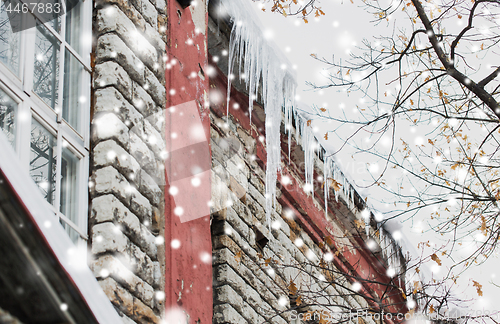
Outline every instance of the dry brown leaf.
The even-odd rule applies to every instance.
[[[364,228],[366,225],[364,221],[365,220],[356,220],[358,219],[354,220],[354,222],[357,228]]]
[[[240,251],[238,251],[235,255],[234,257],[237,263],[240,263],[242,258],[242,252]]]
[[[483,296],[483,293],[481,289],[482,289],[482,285],[477,282],[473,280],[473,286],[476,287],[477,292],[478,296]]]
[[[431,259],[434,261],[440,266],[442,265],[441,261],[438,256],[435,253],[431,255]]]
[[[288,287],[288,289],[291,295],[296,295],[298,291],[298,290],[294,282],[292,281],[290,281],[290,283]]]

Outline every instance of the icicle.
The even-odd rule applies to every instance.
[[[293,75],[289,70],[281,68],[282,65],[291,66],[273,44],[266,41],[261,30],[259,20],[251,6],[252,2],[245,0],[221,0],[220,4],[224,6],[231,19],[232,25],[228,53],[228,74],[227,113],[229,117],[230,91],[234,74],[238,73],[240,82],[245,83],[249,97],[249,116],[251,121],[254,99],[262,89],[260,98],[263,103],[266,115],[265,124],[267,157],[266,172],[266,217],[269,227],[272,210],[276,203],[276,187],[277,173],[281,168],[281,160],[280,129],[282,118],[280,114],[284,114],[285,131],[288,132],[289,148],[288,154],[290,158],[292,122],[295,118],[296,138],[300,140],[304,151],[305,177],[305,182],[308,187],[312,187],[314,180],[314,166],[316,147],[318,143],[308,122],[295,108],[295,93],[296,83]],[[329,199],[330,177],[340,184],[343,197],[349,209],[354,211],[354,190],[333,159],[326,157],[324,169],[325,189],[325,213],[327,213],[327,200]],[[338,202],[340,190],[335,190],[335,198]]]
[[[326,157],[324,160],[324,167],[323,171],[324,183],[324,189],[323,187],[324,193],[325,214],[325,218],[327,217],[328,211],[329,190],[330,188],[330,180],[329,176],[331,173],[330,157]]]
[[[302,136],[303,134],[302,141],[302,145],[304,152],[305,176],[305,181],[306,185],[308,185],[312,187],[313,183],[314,171],[314,164],[315,152],[316,140],[313,133],[311,128],[306,124],[308,123],[303,123],[302,127],[303,127]]]
[[[285,69],[280,68],[283,63],[287,63],[280,52],[274,48],[274,44],[268,44],[263,36],[258,19],[254,12],[250,1],[242,0],[221,0],[221,4],[226,8],[233,24],[230,38],[229,51],[228,74],[227,112],[229,116],[230,91],[234,68],[234,64],[238,62],[238,69],[239,75],[245,74],[244,82],[247,88],[249,96],[249,107],[250,119],[253,106],[254,97],[258,92],[260,83],[262,87],[262,98],[266,115],[265,125],[266,133],[267,164],[266,169],[266,218],[270,227],[270,216],[276,201],[276,186],[277,174],[281,166],[281,153],[280,136],[281,114],[283,110],[285,117],[285,123],[289,122],[291,110],[293,112],[296,84],[293,76]]]

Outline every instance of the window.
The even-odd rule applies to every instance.
[[[3,0],[0,7],[0,129],[14,147],[23,167],[30,175],[58,219],[73,241],[84,245],[87,235],[87,208],[88,176],[90,79],[91,21],[91,0],[68,0],[62,4],[63,8],[71,8],[65,14],[44,24],[35,24],[39,17],[25,13],[23,22],[32,21],[26,25],[35,27],[17,32],[13,32]]]
[[[14,148],[16,147],[15,142],[16,126],[17,104],[11,97],[0,88],[0,127],[3,132],[7,138]]]

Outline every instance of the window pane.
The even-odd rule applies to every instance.
[[[66,40],[77,53],[81,54],[81,30],[81,14],[82,2],[77,0],[67,0],[66,3],[67,12],[66,17]]]
[[[64,11],[62,4],[60,0],[52,0],[50,1],[44,1],[41,3],[51,3],[52,5],[53,10],[60,8],[62,10],[58,13],[54,12],[55,11],[50,12],[50,13],[47,11],[43,13],[38,15],[38,19],[36,21],[36,26],[45,24],[53,28],[56,32],[60,34],[62,25],[62,20],[61,16]],[[42,21],[39,20],[41,17]]]
[[[17,103],[13,99],[0,89],[0,127],[3,132],[6,136],[9,141],[15,149],[15,137],[16,125]]]
[[[38,186],[47,201],[52,204],[54,203],[55,193],[56,165],[56,137],[53,135],[35,120],[33,120],[31,132],[30,155],[30,175]]]
[[[51,108],[56,108],[58,104],[58,86],[59,64],[59,43],[53,35],[42,25],[38,25],[37,28],[35,50],[35,56],[33,88],[34,92],[40,96]]]
[[[78,224],[77,214],[78,210],[78,187],[77,183],[78,179],[78,166],[79,160],[68,148],[63,148],[61,159],[61,170],[60,211],[67,217],[76,224]]]
[[[19,74],[19,64],[20,42],[20,33],[13,33],[11,24],[4,5],[5,3],[3,0],[0,4],[0,61],[3,63],[17,75]]]
[[[67,50],[65,52],[64,81],[63,96],[63,108],[62,115],[64,119],[78,131],[80,127],[81,112],[80,105],[80,97],[81,79],[83,71],[83,67],[77,59]]]
[[[62,226],[63,226],[71,240],[76,244],[77,243],[80,236],[77,231],[73,229],[70,225],[64,222],[65,221],[61,219],[60,222]]]

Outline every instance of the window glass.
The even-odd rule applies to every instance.
[[[67,0],[66,3],[67,12],[66,17],[66,40],[77,53],[82,54],[81,51],[82,46],[80,45],[81,39],[81,12],[82,2],[77,0]]]
[[[9,69],[17,75],[19,74],[19,65],[20,43],[20,32],[15,33],[12,31],[12,27],[8,16],[4,6],[5,2],[1,0],[0,5],[0,61],[6,65]]]
[[[80,218],[87,216],[87,204],[80,205],[82,200],[87,198],[87,180],[82,181],[87,175],[88,170],[84,170],[82,164],[88,164],[88,130],[88,121],[90,106],[90,69],[89,60],[90,48],[81,42],[92,34],[91,23],[92,1],[78,0],[53,0],[50,7],[51,11],[15,14],[4,5],[5,1],[0,1],[0,71],[9,75],[9,79],[16,79],[12,74],[18,75],[18,80],[9,84],[9,88],[0,88],[0,130],[19,153],[22,165],[28,166],[28,172],[74,242],[86,238],[86,219]],[[26,123],[20,122],[23,112],[26,107]],[[22,5],[22,0],[9,0],[13,3]]]
[[[77,59],[66,49],[65,56],[63,98],[63,108],[62,115],[65,120],[78,131],[80,128],[81,113],[80,106],[80,94],[82,74],[84,70],[83,67]]]
[[[17,107],[17,103],[9,96],[5,92],[0,89],[0,128],[7,138],[13,147],[15,148],[15,139],[16,123]]]
[[[44,102],[52,108],[56,108],[59,102],[58,98],[59,78],[59,52],[60,44],[52,34],[42,25],[38,25],[36,35],[35,52],[33,89],[35,93],[39,95]]]
[[[61,33],[62,21],[62,17],[61,13],[63,13],[64,11],[60,0],[54,0],[47,2],[48,1],[43,1],[43,3],[51,3],[52,5],[52,13],[50,13],[46,12],[46,13],[41,15],[41,16],[46,23],[48,25],[53,28],[56,32],[60,34]],[[60,8],[62,12],[58,14],[53,10],[56,10]],[[37,20],[37,25],[42,25],[38,19]],[[57,7],[56,4],[60,4]]]
[[[38,186],[47,201],[52,204],[54,203],[55,193],[56,167],[56,154],[57,150],[56,145],[56,138],[36,120],[33,120],[31,129],[30,158],[29,169],[30,175]]]
[[[64,147],[62,151],[61,160],[61,170],[60,211],[67,217],[76,224],[78,224],[77,218],[78,206],[78,188],[77,184],[78,178],[78,169],[79,159],[68,149]]]
[[[62,220],[60,222],[66,231],[70,238],[74,243],[77,243],[80,237],[79,233],[71,227],[71,226],[67,224]]]

